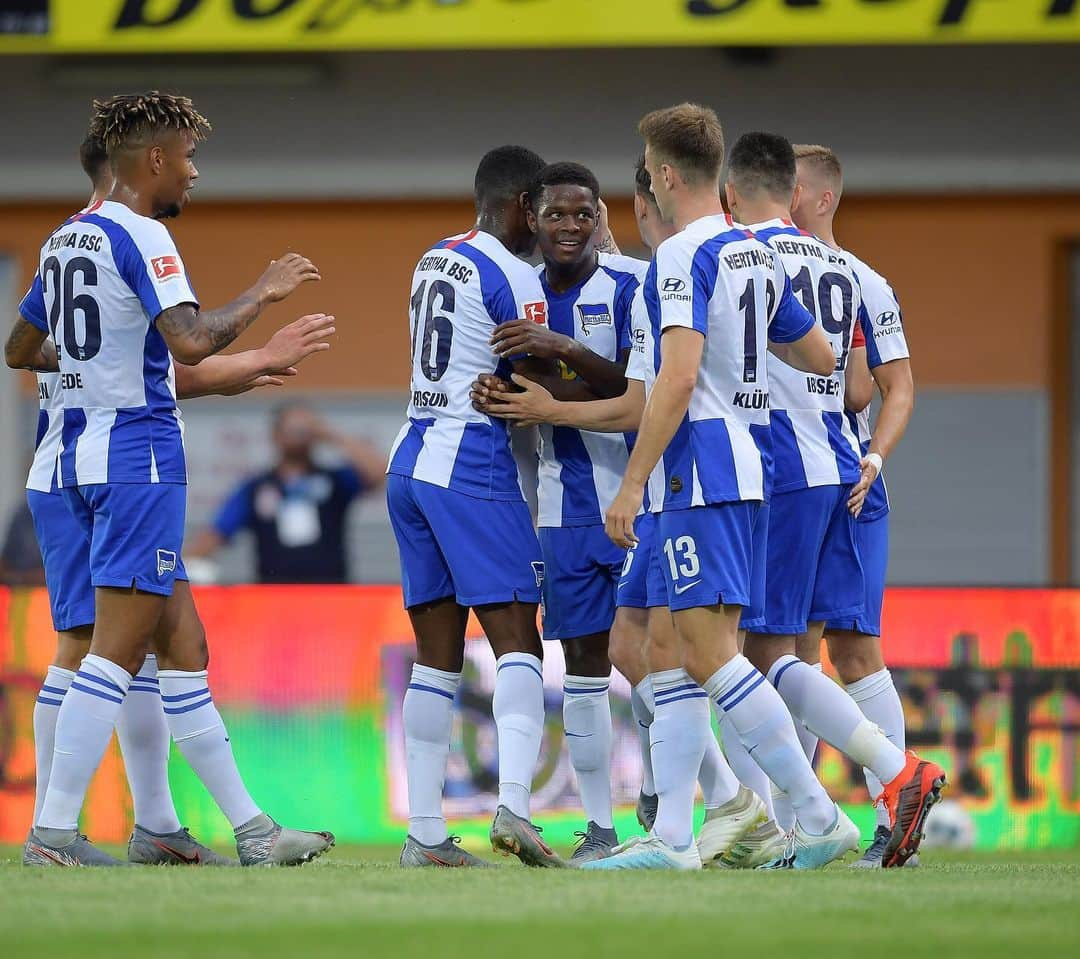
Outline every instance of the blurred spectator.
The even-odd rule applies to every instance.
[[[354,499],[383,486],[386,458],[366,441],[353,439],[335,431],[307,405],[291,403],[277,409],[271,435],[279,457],[273,469],[246,480],[224,501],[211,527],[199,532],[184,557],[208,557],[241,530],[250,530],[255,536],[258,581],[264,583],[346,583],[345,516]],[[318,443],[334,447],[345,460],[345,465],[331,468],[319,465],[312,455]]]
[[[45,581],[43,565],[30,511],[25,497],[20,497],[19,502],[12,514],[7,528],[0,557],[0,583],[11,586],[30,585],[44,585]]]

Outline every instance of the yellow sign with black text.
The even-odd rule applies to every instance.
[[[842,44],[1065,42],[1080,41],[1080,0],[16,0],[0,22],[0,52],[100,53],[330,50],[692,46]]]

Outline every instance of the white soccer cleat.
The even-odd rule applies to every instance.
[[[739,841],[755,830],[758,826],[767,821],[767,811],[763,801],[751,790],[741,784],[734,798],[719,807],[706,811],[705,821],[698,836],[697,845],[703,867],[708,868],[720,865],[719,859]]]
[[[754,869],[782,858],[787,848],[788,837],[773,820],[767,820],[738,841],[718,860],[710,864],[716,868],[739,869]]]
[[[586,862],[580,866],[580,870],[599,871],[644,870],[694,871],[702,869],[702,864],[696,845],[691,843],[686,851],[677,851],[655,836],[634,837],[627,842],[617,847],[610,857]]]
[[[858,829],[848,816],[837,806],[837,820],[834,826],[823,835],[817,836],[806,833],[798,823],[790,834],[784,855],[772,863],[758,868],[808,870],[823,868],[830,862],[840,859],[848,852],[858,851],[860,835]]]

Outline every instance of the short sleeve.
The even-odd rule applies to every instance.
[[[20,303],[19,308],[19,314],[29,323],[42,332],[49,333],[46,310],[43,295],[43,290],[40,275],[35,275],[32,285]]]
[[[350,502],[366,490],[367,485],[357,470],[351,466],[343,466],[333,471],[334,482],[344,502]]]
[[[547,326],[547,303],[538,273],[528,266],[521,264],[522,268],[511,271],[507,278],[516,311],[509,319],[523,318],[542,325]]]
[[[871,369],[896,360],[909,358],[910,354],[905,335],[901,309],[895,293],[884,278],[869,268],[859,267],[857,273],[862,291],[865,317],[863,323],[867,349],[867,362]]]
[[[708,330],[708,303],[712,296],[716,273],[714,269],[710,280],[705,262],[694,257],[695,248],[681,235],[676,235],[660,245],[657,250],[654,270],[650,270],[646,282],[653,284],[653,300],[658,306],[660,332],[674,327],[691,328],[705,336]]]
[[[630,352],[626,372],[626,378],[647,382],[655,372],[650,330],[650,321],[644,298],[643,291],[639,290],[633,299],[631,307],[631,339]]]
[[[799,340],[811,330],[816,321],[794,294],[788,276],[779,265],[779,257],[776,258],[778,273],[777,278],[780,285],[780,291],[775,312],[769,323],[768,337],[773,343],[790,343]]]
[[[226,540],[231,539],[237,532],[251,526],[254,518],[253,505],[253,495],[254,485],[252,481],[248,481],[236,488],[223,503],[218,512],[213,524],[215,530]]]
[[[621,357],[624,352],[632,349],[633,341],[634,304],[638,299],[637,292],[640,285],[636,277],[630,277],[621,284],[616,298],[615,309],[615,323],[617,343],[617,354]]]
[[[199,304],[190,284],[185,267],[171,236],[163,224],[155,222],[140,224],[134,234],[123,231],[109,231],[114,255],[121,276],[138,297],[152,323],[162,312],[184,303]]]

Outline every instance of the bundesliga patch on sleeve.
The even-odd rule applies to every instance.
[[[182,266],[178,256],[171,255],[152,258],[150,262],[157,282],[162,282],[174,277],[182,276],[183,271]]]
[[[546,324],[547,320],[546,306],[546,302],[541,302],[524,303],[525,318],[537,324]]]

